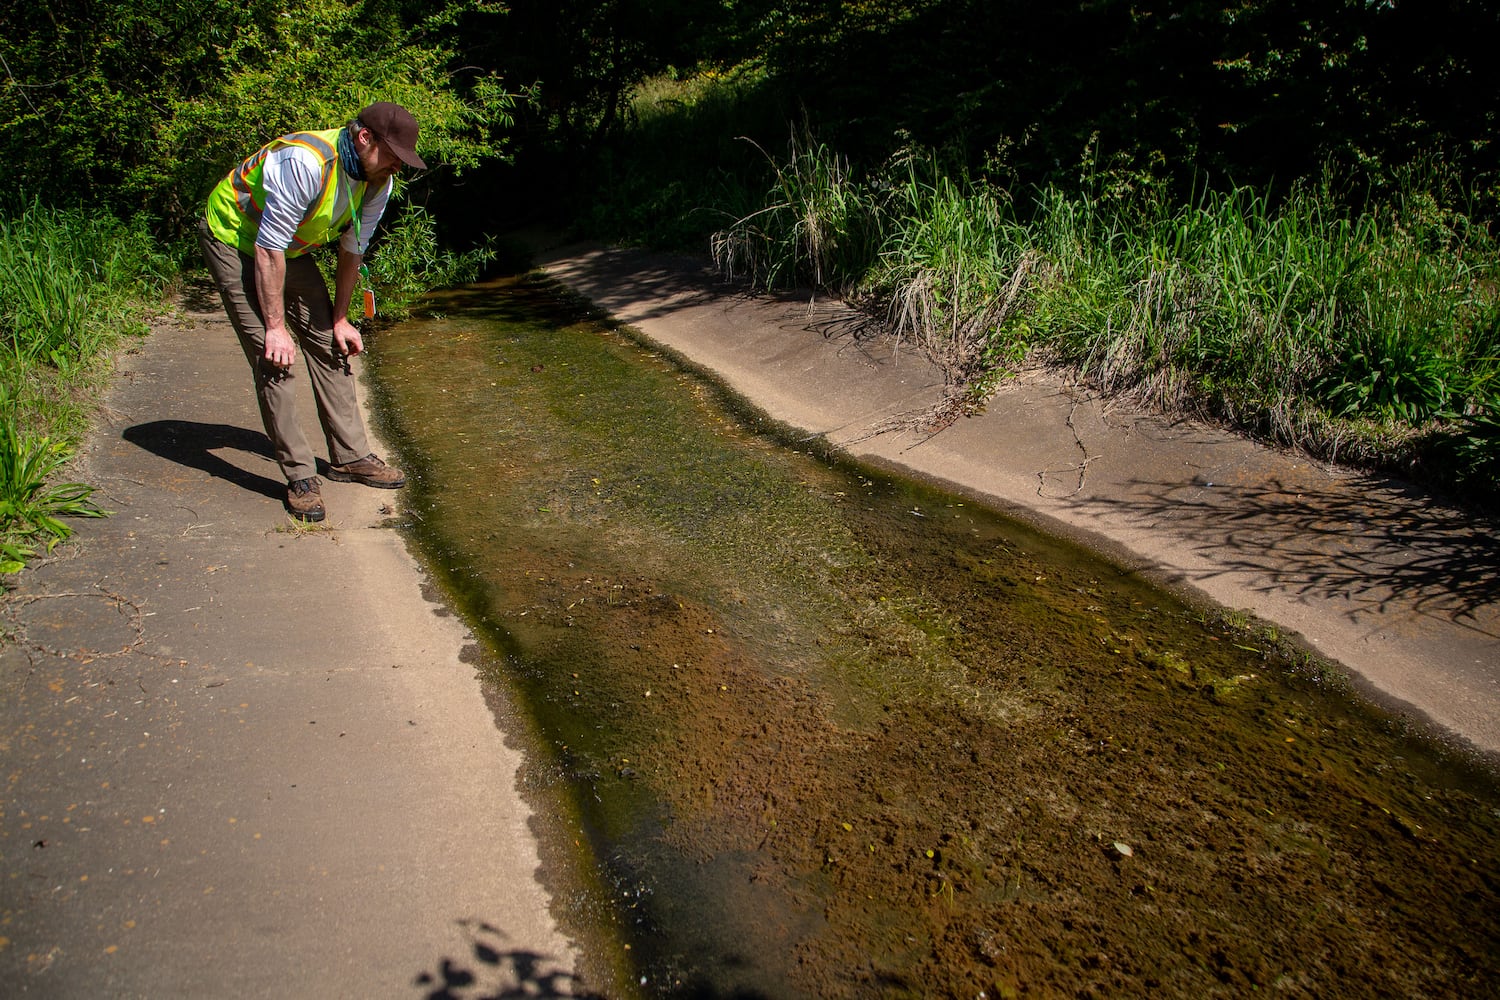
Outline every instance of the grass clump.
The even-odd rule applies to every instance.
[[[1255,192],[1206,193],[1193,205],[1171,205],[1158,196],[1112,204],[1045,192],[1039,203],[1036,250],[1049,264],[1048,279],[1037,288],[1024,327],[1049,353],[1107,391],[1132,394],[1166,411],[1199,411],[1318,454],[1365,464],[1409,465],[1417,459],[1411,442],[1495,411],[1496,321],[1500,309],[1495,280],[1500,254],[1486,232],[1455,213],[1431,213],[1431,199],[1418,193],[1358,212],[1343,210],[1326,187],[1298,189],[1277,208]]]
[[[168,257],[160,252],[144,225],[125,224],[110,216],[90,215],[79,210],[59,210],[32,203],[13,215],[0,216],[0,343],[7,354],[7,379],[24,379],[48,367],[67,381],[122,333],[144,332],[147,312],[142,303],[154,297],[175,268]]]
[[[1000,334],[1023,311],[1042,262],[1008,200],[987,187],[956,181],[940,173],[934,161],[908,157],[904,183],[894,187],[886,203],[890,221],[875,264],[865,283],[885,305],[888,322],[898,336],[912,338],[942,369],[949,384],[960,387],[990,381],[1027,352],[1024,338],[1015,328],[1005,335]]]
[[[934,156],[905,152],[868,177],[856,176],[836,152],[803,136],[792,143],[762,206],[714,236],[712,247],[721,269],[768,286],[806,284],[838,291],[874,308],[896,334],[913,341],[947,374],[952,398],[971,410],[1025,358],[1060,365],[1109,394],[1128,395],[1162,411],[1203,415],[1325,458],[1425,477],[1494,500],[1500,489],[1500,250],[1486,228],[1452,207],[1462,196],[1439,175],[1408,173],[1394,197],[1352,208],[1329,179],[1297,185],[1279,202],[1249,188],[1200,192],[1187,202],[1174,200],[1149,177],[1088,177],[1076,192],[1050,185],[1020,203],[992,182],[945,174]]]
[[[92,396],[104,382],[108,352],[125,336],[145,334],[147,317],[177,266],[159,250],[143,224],[32,203],[0,217],[0,368],[0,573],[16,573],[38,552],[47,550],[72,533],[62,516],[100,516],[103,512],[90,500],[91,486],[59,481],[90,418]]]
[[[878,207],[871,191],[854,178],[848,162],[805,130],[801,136],[792,136],[789,159],[783,164],[766,155],[775,177],[766,195],[764,207],[740,218],[711,238],[711,248],[717,264],[730,276],[743,275],[770,287],[810,283],[814,288],[849,289],[862,277],[879,248]]]
[[[23,433],[9,419],[0,421],[0,574],[20,573],[27,561],[42,551],[48,551],[71,534],[71,528],[59,518],[71,516],[98,517],[107,514],[89,498],[94,489],[86,484],[52,481],[72,455],[71,449],[61,441]]]

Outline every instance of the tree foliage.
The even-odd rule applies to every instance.
[[[1058,180],[1075,171],[1080,151],[1090,146],[1135,167],[1191,178],[1215,176],[1242,183],[1289,185],[1330,163],[1384,176],[1424,156],[1437,156],[1469,177],[1492,176],[1500,164],[1494,142],[1500,89],[1500,6],[1480,0],[1177,0],[1155,5],[1106,0],[1041,5],[1021,0],[869,0],[853,3],[794,0],[762,5],[759,41],[773,79],[805,103],[822,133],[856,156],[880,157],[898,133],[962,157],[973,167],[998,153],[1031,181]]]
[[[627,118],[629,91],[646,76],[677,66],[692,66],[719,49],[730,24],[732,3],[706,3],[690,0],[510,0],[500,12],[475,12],[465,17],[460,35],[464,62],[503,68],[508,78],[534,87],[535,101],[528,120],[530,140],[562,148],[591,148]]]
[[[7,78],[0,94],[0,158],[14,183],[51,201],[80,200],[123,214],[142,208],[175,223],[193,217],[210,187],[234,162],[277,134],[300,128],[329,128],[345,123],[367,102],[387,98],[409,107],[421,122],[424,158],[459,171],[503,155],[512,98],[495,72],[453,73],[450,40],[460,15],[481,5],[459,0],[437,5],[371,0],[105,0],[20,6],[12,15],[3,49]]]
[[[0,23],[0,168],[15,186],[49,200],[66,198],[180,220],[194,213],[208,184],[256,144],[287,129],[337,125],[368,99],[390,98],[411,106],[424,124],[424,152],[454,172],[502,162],[512,150],[532,156],[533,180],[566,176],[602,156],[631,123],[630,92],[647,75],[743,65],[759,66],[765,103],[800,118],[857,162],[875,163],[906,142],[940,150],[966,168],[1033,185],[1077,180],[1084,154],[1088,171],[1114,171],[1127,181],[1167,177],[1185,189],[1206,179],[1280,189],[1332,165],[1377,186],[1424,157],[1494,192],[1500,161],[1495,143],[1500,87],[1500,6],[1481,0],[1175,0],[1153,6],[1117,0],[1040,4],[1018,0],[441,0],[57,0],[12,6]],[[508,94],[525,91],[534,100],[517,107]]]
[[[201,94],[223,69],[219,53],[240,30],[267,16],[268,3],[252,1],[233,6],[209,0],[63,0],[45,4],[11,4],[0,32],[0,53],[6,78],[0,92],[0,156],[11,185],[48,200],[62,199],[114,203],[129,169],[143,160],[145,147],[170,114],[171,100]]]

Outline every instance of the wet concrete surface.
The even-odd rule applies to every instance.
[[[388,331],[375,373],[394,437],[411,463],[410,523],[466,617],[497,648],[496,675],[515,688],[578,803],[646,993],[667,997],[1242,996],[1261,987],[1289,996],[1410,995],[1467,997],[1494,974],[1495,926],[1472,915],[1494,911],[1494,782],[1355,696],[1338,671],[1226,613],[1186,605],[1129,571],[960,496],[835,458],[805,434],[768,421],[545,280],[526,275],[433,295],[428,314]]]

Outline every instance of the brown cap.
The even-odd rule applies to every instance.
[[[426,169],[426,164],[415,152],[419,129],[416,119],[404,108],[391,102],[376,102],[363,109],[358,116],[358,121],[380,139],[406,164],[421,169]]]

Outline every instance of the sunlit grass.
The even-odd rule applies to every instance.
[[[979,380],[1025,354],[1025,342],[1000,340],[996,332],[1024,307],[1041,260],[1026,229],[1017,222],[1011,203],[983,186],[959,183],[942,174],[931,160],[908,159],[903,183],[893,184],[885,205],[888,234],[865,283],[886,306],[891,327],[898,336],[911,337],[942,367],[950,383],[962,385]]]
[[[721,269],[771,287],[807,284],[840,292],[877,309],[895,333],[918,344],[974,406],[1025,357],[1063,366],[1101,389],[1168,412],[1206,415],[1327,458],[1438,475],[1443,482],[1494,491],[1500,448],[1496,427],[1500,406],[1500,251],[1486,229],[1442,202],[1433,178],[1409,179],[1397,198],[1352,208],[1325,183],[1300,185],[1274,205],[1263,193],[1242,189],[1201,192],[1190,204],[1171,200],[1155,187],[1038,191],[1021,201],[984,182],[945,174],[930,155],[908,152],[871,176],[859,176],[836,152],[805,135],[792,141],[785,161],[772,159],[774,179],[763,205],[714,236],[714,251]]]
[[[0,573],[15,573],[23,569],[26,562],[41,552],[46,552],[71,535],[72,530],[62,517],[100,517],[106,513],[90,499],[94,488],[84,484],[53,481],[71,456],[71,450],[62,443],[44,437],[20,432],[9,420],[0,421]]]
[[[1103,205],[1046,191],[1039,207],[1035,249],[1050,267],[1019,327],[1027,338],[1108,391],[1130,393],[1168,411],[1204,410],[1287,443],[1327,452],[1341,441],[1359,441],[1364,453],[1344,457],[1378,461],[1382,449],[1401,448],[1408,437],[1475,413],[1494,413],[1496,323],[1500,313],[1495,281],[1500,254],[1485,232],[1452,214],[1422,214],[1420,196],[1354,213],[1339,208],[1327,191],[1307,187],[1274,208],[1254,192],[1207,193],[1195,205],[1169,205],[1159,198]]]
[[[714,235],[710,244],[717,263],[729,275],[743,275],[770,287],[808,283],[817,288],[849,289],[867,269],[879,245],[879,217],[875,201],[867,187],[855,179],[846,160],[805,133],[792,138],[785,164],[767,155],[774,177],[762,208],[743,217]]]
[[[48,208],[34,203],[0,216],[0,417],[0,572],[16,573],[28,559],[68,536],[70,530],[61,517],[100,515],[85,484],[60,482],[77,440],[88,424],[92,395],[101,384],[108,365],[101,363],[123,336],[144,334],[148,312],[176,267],[141,224],[126,224],[106,215]]]

